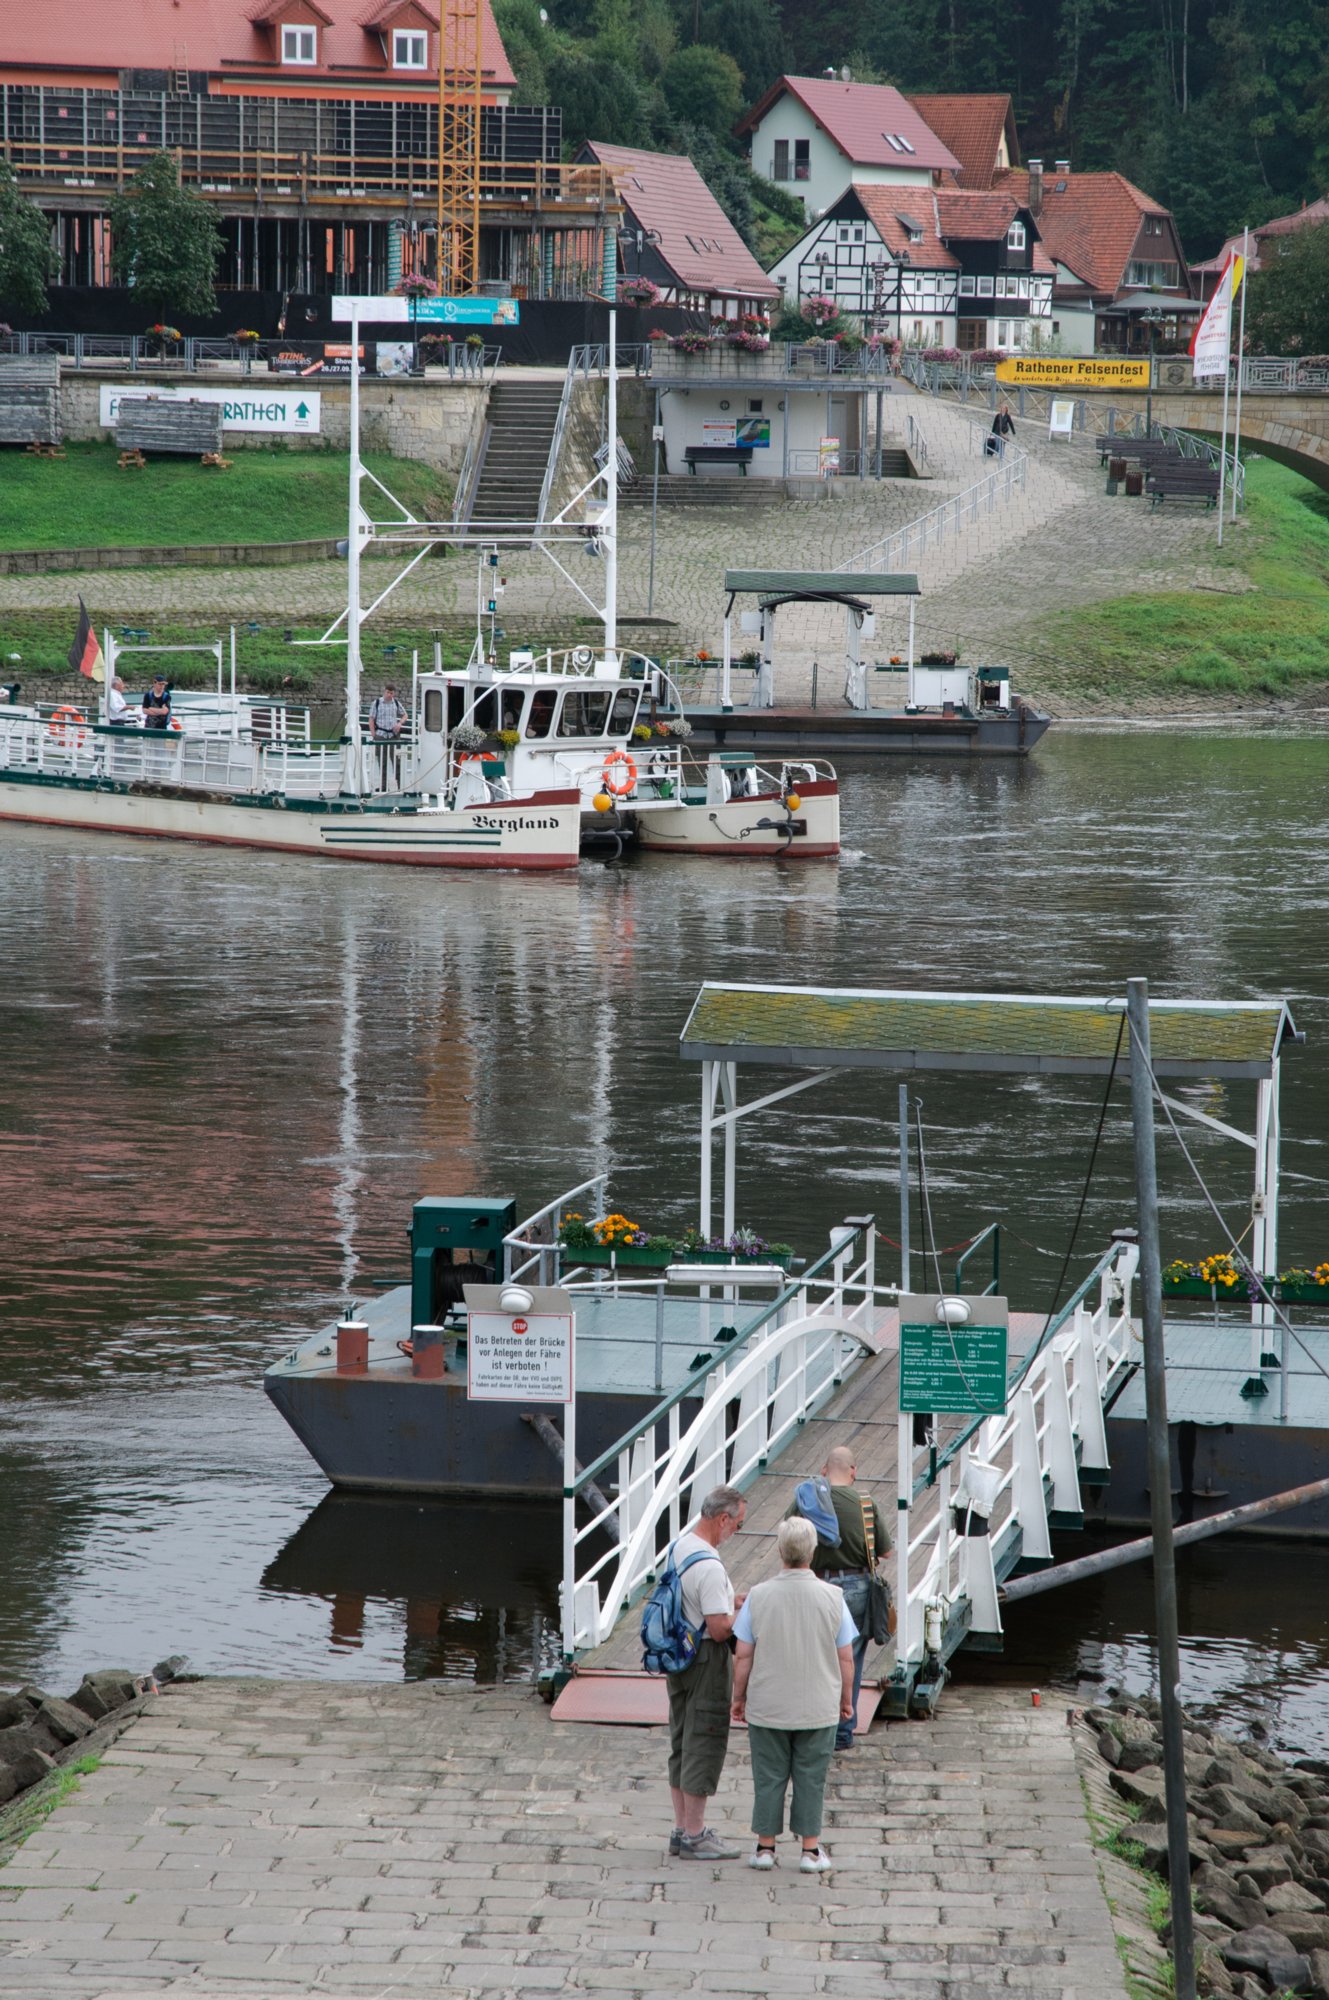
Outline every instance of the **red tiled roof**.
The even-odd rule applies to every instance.
[[[180,67],[214,76],[254,70],[297,87],[336,78],[348,94],[364,78],[389,78],[416,91],[429,87],[431,77],[392,70],[377,34],[365,20],[366,0],[312,0],[291,6],[289,19],[320,17],[329,24],[319,30],[319,64],[282,67],[270,25],[283,17],[281,0],[191,0],[42,0],[36,5],[0,0],[0,69],[11,75],[25,67],[118,73],[124,68],[173,70]],[[511,89],[516,82],[488,1],[482,0],[482,73],[488,89]],[[425,10],[438,22],[437,0]]]
[[[1115,294],[1125,281],[1126,270],[1139,235],[1142,218],[1147,215],[1168,216],[1170,212],[1117,172],[1078,173],[1056,176],[1044,172],[1041,206],[1035,221],[1048,254],[1082,278],[1095,293]],[[996,176],[995,188],[1009,192],[1020,206],[1028,206],[1028,171],[1014,168]]]
[[[943,187],[937,191],[936,200],[942,236],[948,241],[954,238],[971,241],[1004,239],[1021,205],[1009,194],[997,192],[971,192]]]
[[[1277,237],[1290,234],[1301,228],[1329,222],[1329,196],[1322,196],[1287,215],[1275,218],[1252,229],[1250,235],[1249,269],[1254,272],[1261,268],[1260,243],[1267,237]],[[1221,273],[1229,257],[1242,254],[1243,234],[1237,234],[1227,239],[1220,249],[1213,257],[1191,264],[1190,268],[1193,273],[1216,276]]]
[[[674,274],[681,290],[749,299],[777,298],[780,287],[765,273],[689,158],[589,141],[584,150],[608,170],[623,201],[641,227],[659,234],[654,250]]]
[[[938,213],[938,197],[929,189],[885,185],[873,183],[854,183],[851,191],[888,249],[919,268],[959,269],[959,260],[943,243]],[[905,223],[910,223],[922,235],[915,240]]]
[[[998,166],[1000,145],[1005,134],[1011,161],[1019,160],[1011,97],[1008,93],[996,94],[911,94],[908,100],[934,134],[959,162],[958,180],[967,190],[990,190]]]
[[[736,128],[740,133],[754,129],[784,91],[796,97],[853,164],[877,166],[912,166],[930,170],[958,170],[960,164],[901,93],[891,86],[848,83],[838,80],[785,75],[776,81]],[[904,143],[892,146],[888,134]]]

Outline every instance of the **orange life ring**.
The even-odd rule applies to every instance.
[[[181,722],[172,715],[168,722],[168,728],[177,732],[183,733],[183,726]]]
[[[602,769],[602,779],[605,789],[616,797],[623,797],[632,792],[636,785],[638,776],[637,766],[631,755],[622,749],[617,749],[608,756]],[[621,763],[626,769],[623,783],[616,783],[610,774],[613,767]]]
[[[80,748],[86,740],[86,733],[81,729],[76,729],[72,726],[85,724],[87,720],[85,713],[72,706],[60,706],[53,710],[48,722],[48,728],[57,744],[64,748],[72,740],[73,748]]]

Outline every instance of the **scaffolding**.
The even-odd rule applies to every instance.
[[[482,75],[482,0],[441,0],[439,48],[439,162],[437,208],[438,249],[437,282],[440,291],[453,296],[475,293],[479,289]]]

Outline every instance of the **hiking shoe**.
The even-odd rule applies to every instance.
[[[749,1866],[754,1869],[761,1870],[772,1870],[776,1864],[776,1857],[775,1848],[758,1845],[754,1846],[749,1858]]]
[[[831,1858],[823,1848],[819,1846],[812,1850],[803,1849],[800,1859],[800,1872],[809,1873],[820,1873],[830,1869],[833,1864]]]
[[[727,1846],[712,1829],[704,1829],[702,1833],[693,1837],[684,1835],[680,1841],[678,1858],[703,1861],[718,1861],[738,1858],[740,1851],[737,1847]]]

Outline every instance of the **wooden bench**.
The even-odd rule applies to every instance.
[[[1115,458],[1143,464],[1180,459],[1180,449],[1174,442],[1160,439],[1132,439],[1125,437],[1104,437],[1099,440],[1100,465]]]
[[[1220,485],[1220,473],[1217,468],[1197,460],[1180,460],[1174,463],[1154,464],[1147,473],[1146,487],[1151,499],[1151,507],[1155,507],[1168,498],[1202,501],[1209,508],[1217,504]]]
[[[745,477],[753,456],[754,447],[747,445],[690,445],[685,448],[684,457],[690,472],[694,477],[698,463],[737,464],[741,474]]]

